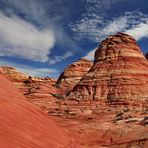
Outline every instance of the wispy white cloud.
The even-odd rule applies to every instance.
[[[138,11],[135,11],[131,12],[125,12],[124,15],[114,18],[107,20],[100,16],[100,23],[98,21],[88,20],[92,23],[86,27],[85,25],[82,25],[85,24],[85,20],[83,20],[83,23],[81,23],[79,22],[74,28],[77,33],[80,34],[78,37],[80,40],[89,40],[97,43],[101,41],[107,37],[109,35],[114,34],[118,32],[124,32],[135,37],[136,40],[139,40],[143,38],[148,38],[148,15],[142,13]],[[88,53],[87,53],[86,57],[89,59],[93,59],[94,55],[92,54],[93,52],[93,50]],[[98,19],[98,16],[95,18]],[[101,24],[103,25],[100,25]]]
[[[57,63],[70,57],[73,56],[73,53],[69,51],[67,52],[63,55],[62,56],[58,56],[50,57],[48,63],[50,65],[56,64]]]
[[[14,67],[20,71],[21,72],[27,75],[36,76],[44,76],[42,77],[49,76],[55,74],[55,77],[59,71],[57,69],[45,68],[38,68],[31,66],[21,64],[17,64],[12,62],[9,62],[4,60],[0,60],[0,66],[10,66]]]
[[[64,47],[63,50],[65,52],[67,48],[70,49],[77,49],[76,44],[66,31],[64,26],[63,28],[63,24],[70,20],[72,15],[71,13],[67,13],[70,7],[69,3],[71,2],[67,1],[55,0],[54,1],[46,0],[48,1],[36,0],[1,0],[3,5],[8,7],[0,10],[2,10],[3,14],[0,14],[6,17],[8,16],[9,21],[7,21],[7,26],[9,26],[12,21],[23,27],[20,29],[19,36],[18,35],[18,31],[15,26],[15,28],[11,26],[11,31],[13,35],[9,36],[14,39],[10,41],[12,42],[17,36],[17,40],[19,37],[18,43],[16,44],[20,43],[19,39],[23,45],[21,49],[20,45],[17,45],[6,44],[0,49],[5,49],[2,53],[1,51],[1,56],[7,55],[8,56],[13,56],[26,59],[43,62],[48,62],[49,57],[51,52],[52,52],[51,48],[56,44],[60,45],[60,46]],[[21,18],[17,16],[21,14]],[[58,55],[56,51],[54,55]],[[0,27],[5,30],[6,30],[4,27]],[[27,52],[30,51],[30,54]],[[26,23],[28,24],[26,27]],[[27,26],[31,26],[31,30],[30,27]],[[25,31],[22,29],[26,29]],[[21,33],[21,37],[20,39],[20,35]],[[1,41],[1,37],[0,35],[0,39]],[[34,41],[31,43],[29,42]],[[10,47],[11,49],[8,48]],[[13,49],[11,48],[14,47]],[[6,51],[11,51],[9,52]]]
[[[113,20],[109,22],[108,23],[103,29],[102,27],[102,30],[100,32],[103,38],[104,35],[105,36],[112,34],[113,34],[122,30],[123,30],[128,27],[128,22],[127,24],[128,20],[126,16],[124,16],[122,17],[116,18]]]
[[[114,34],[120,31],[121,32],[127,32],[132,35],[138,40],[144,37],[147,37],[144,34],[139,37],[137,37],[137,33],[133,33],[133,31],[126,31],[128,30],[132,30],[136,31],[137,29],[135,28],[146,28],[142,30],[146,30],[147,24],[146,26],[148,19],[148,15],[144,14],[139,11],[126,12],[123,14],[119,16],[109,17],[106,12],[106,10],[112,8],[112,6],[116,3],[123,1],[124,0],[82,0],[88,3],[88,5],[86,5],[86,11],[80,18],[70,25],[71,30],[73,31],[75,36],[74,36],[76,40],[80,41],[84,41],[99,42],[111,34]]]
[[[142,13],[137,11],[138,12],[126,12],[123,16],[116,18],[108,23],[109,24],[105,26],[102,30],[102,37],[105,36],[107,36],[111,34],[114,34],[120,31],[120,32],[124,32],[135,37],[136,40],[140,40],[140,39],[148,37],[148,15],[146,15]]]
[[[45,62],[48,61],[48,55],[50,52],[50,48],[51,50],[55,43],[54,33],[51,30],[47,29],[41,30],[36,27],[30,23],[16,16],[14,16],[8,17],[1,13],[0,14],[0,49],[1,55],[6,56],[14,56],[18,57],[35,61]]]
[[[23,14],[24,18],[28,20],[34,21],[35,22],[43,27],[47,26],[48,25],[52,26],[53,21],[56,21],[61,20],[61,16],[59,16],[55,13],[59,8],[57,7],[56,9],[55,5],[57,5],[61,2],[60,0],[56,0],[52,1],[53,2],[46,0],[48,1],[38,0],[5,0],[0,0],[4,3],[3,4],[7,6],[7,10],[5,7],[4,12],[6,12],[8,14],[18,14],[18,12],[22,14]],[[54,10],[55,12],[53,12]]]
[[[92,50],[86,54],[87,55],[83,57],[87,59],[89,60],[92,61],[94,60],[94,56],[96,49],[96,48]]]
[[[101,13],[105,13],[103,12],[110,8],[113,4],[123,1],[124,0],[81,0],[86,3],[87,7],[86,10],[87,8],[87,13],[89,13],[89,15],[93,15],[93,13],[97,13],[97,12]],[[88,6],[87,4],[88,2]],[[84,13],[83,15],[85,15]]]
[[[148,21],[144,23],[143,22],[138,24],[139,25],[137,25],[126,31],[126,33],[132,35],[133,36],[138,40],[140,40],[142,38],[148,38]]]
[[[85,2],[85,9],[86,9],[85,13],[83,13],[79,19],[69,25],[72,31],[74,31],[75,35],[75,39],[79,41],[85,40],[89,40],[94,42],[98,42],[98,36],[100,41],[101,40],[99,34],[102,30],[108,23],[109,18],[106,18],[106,13],[105,15],[106,10],[107,10],[116,3],[123,1],[124,0],[83,0],[81,1]]]

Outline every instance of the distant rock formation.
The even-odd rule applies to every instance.
[[[41,77],[33,77],[31,78],[35,81],[41,81],[39,82],[43,81],[47,81],[52,83],[56,83],[56,80],[52,78],[48,77],[43,78]]]
[[[101,42],[100,46],[98,48],[95,53],[95,59],[93,65],[87,74],[83,76],[83,77],[80,81],[74,88],[71,92],[68,98],[76,98],[80,100],[84,99],[101,100],[106,102],[110,102],[123,101],[123,102],[135,100],[148,100],[148,62],[144,56],[141,50],[133,37],[123,33],[117,33],[119,34],[109,36],[108,38]]]
[[[25,100],[25,99],[4,76],[3,77],[0,72],[0,147],[3,148],[22,148],[20,147],[29,148],[39,148],[60,147],[70,147],[69,144],[69,138],[66,133],[55,124],[46,113],[41,112],[40,110],[30,103],[26,101]]]
[[[13,82],[22,82],[28,79],[28,76],[16,70],[16,68],[8,66],[2,66],[0,67],[4,72],[6,77]]]
[[[49,108],[54,105],[52,104],[55,102],[55,98],[53,97],[52,93],[56,94],[57,90],[55,86],[56,80],[52,78],[48,77],[45,78],[35,77],[28,76],[23,73],[20,72],[15,68],[8,66],[1,66],[0,69],[5,77],[11,81],[21,93],[25,95],[26,98],[25,99],[29,101],[38,106],[44,110]]]
[[[145,56],[148,61],[148,51],[147,54]]]
[[[91,67],[93,63],[94,62],[89,61],[86,59],[83,58],[79,60],[70,65],[66,68],[65,69],[63,73],[62,72],[58,79],[56,83],[56,85],[60,87],[63,91],[64,90],[65,93],[68,93],[80,80],[89,70]]]

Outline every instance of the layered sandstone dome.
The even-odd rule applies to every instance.
[[[70,65],[66,68],[65,69],[63,73],[62,72],[58,79],[56,85],[60,87],[62,88],[60,89],[65,89],[66,92],[69,92],[80,80],[89,70],[91,67],[93,63],[92,62],[87,60],[88,59],[81,58],[83,59],[81,59]]]
[[[119,34],[109,36],[108,38],[101,42],[100,46],[98,48],[95,53],[95,57],[94,64],[89,71],[74,88],[68,97],[71,98],[83,99],[102,100],[106,102],[122,101],[142,100],[148,100],[148,62],[144,56],[141,50],[137,44],[134,38],[126,34],[118,33]]]
[[[50,117],[42,112],[37,108],[25,100],[25,99],[3,75],[1,74],[2,70],[0,69],[0,101],[0,147],[3,148],[35,148],[64,147],[69,147],[69,139],[65,132],[56,125],[50,118]]]

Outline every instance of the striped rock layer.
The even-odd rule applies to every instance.
[[[65,69],[63,73],[62,72],[58,79],[56,85],[59,86],[62,90],[63,88],[66,94],[66,92],[68,93],[80,80],[83,76],[84,75],[88,72],[91,67],[93,63],[92,62],[87,60],[88,59],[81,58],[83,59],[81,59],[70,65],[66,68]]]
[[[107,102],[136,100],[136,99],[140,100],[144,100],[144,101],[148,99],[148,62],[144,56],[141,50],[137,44],[134,38],[126,34],[118,33],[118,34],[110,36],[103,41],[101,43],[95,53],[95,57],[94,64],[89,71],[74,88],[68,97],[69,98],[84,99],[101,100]]]

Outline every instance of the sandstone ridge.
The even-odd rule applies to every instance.
[[[119,34],[109,36],[108,38],[101,42],[100,46],[96,49],[94,63],[89,72],[85,75],[83,77],[80,81],[74,88],[68,97],[69,99],[76,98],[80,100],[86,99],[93,100],[101,100],[105,102],[110,102],[123,101],[123,102],[139,100],[144,101],[148,99],[148,63],[136,41],[132,36],[122,33],[117,33]]]
[[[28,79],[28,76],[18,71],[17,70],[16,68],[8,66],[1,66],[0,68],[2,69],[5,74],[6,77],[13,82],[22,82]]]

